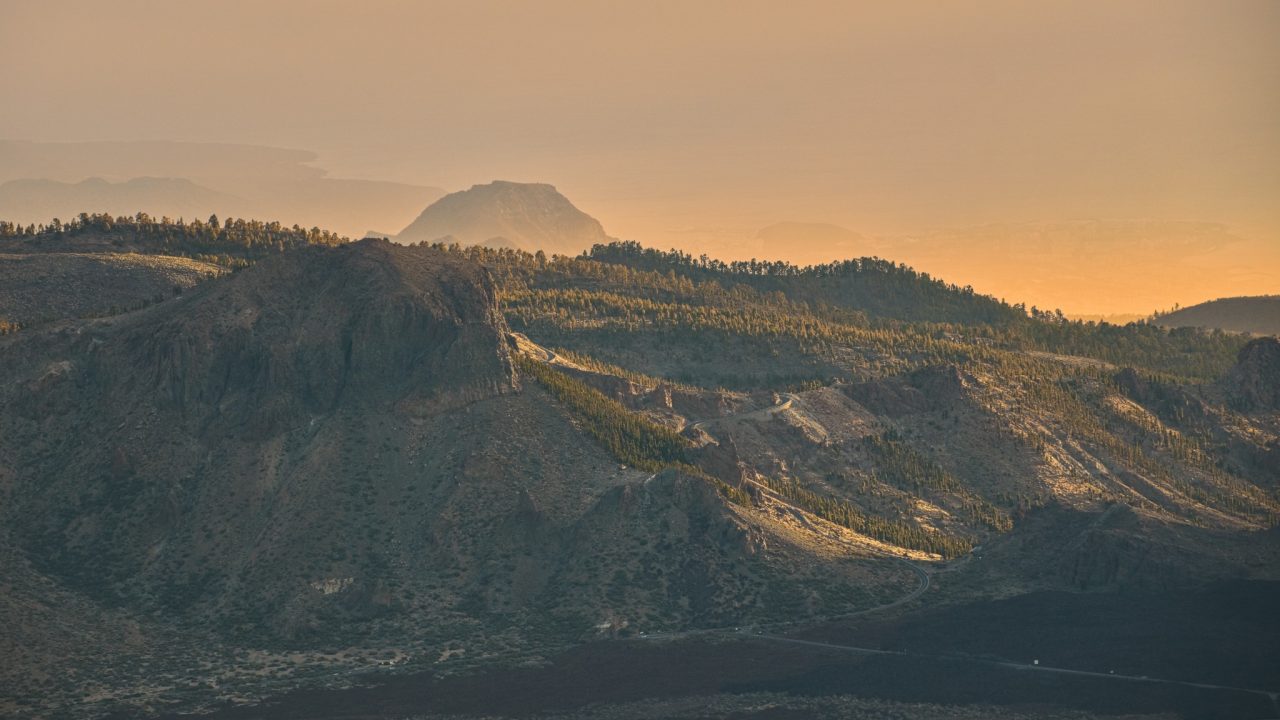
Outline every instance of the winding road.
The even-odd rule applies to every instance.
[[[725,627],[640,635],[639,640],[654,641],[681,639],[702,636],[744,637],[752,641],[779,643],[813,647],[867,655],[896,656],[956,661],[1030,672],[1050,673],[1124,682],[1152,683],[1259,695],[1267,698],[1280,719],[1280,692],[1197,682],[1064,668],[994,659],[930,653],[917,653],[806,640],[767,632],[798,624],[794,621],[753,625],[747,628]],[[911,591],[886,604],[831,617],[805,620],[804,624],[836,621],[886,611],[909,603],[921,597],[931,587],[931,577],[925,569],[907,559],[885,551],[871,550],[874,554],[896,561],[908,567],[917,577],[917,585]],[[799,398],[793,393],[781,393],[779,402],[769,407],[736,413],[694,422],[689,427],[697,429],[726,420],[754,417],[767,417],[791,408]],[[522,338],[526,343],[543,352],[545,363],[556,364],[561,362],[556,353]],[[810,514],[771,493],[778,503],[794,512],[804,515]],[[858,546],[859,551],[866,552],[869,548]]]
[[[767,417],[789,409],[798,399],[796,395],[788,392],[779,394],[780,401],[770,407],[729,414],[692,423],[689,427],[695,429],[702,429],[705,425],[732,419],[737,419],[751,417]]]
[[[830,617],[825,620],[838,620],[882,611],[897,607],[917,599],[929,589],[931,581],[928,572],[917,564],[889,552],[858,546],[860,552],[870,551],[874,555],[894,560],[907,566],[918,578],[917,586],[909,592],[889,603],[837,616]],[[772,406],[725,415],[692,423],[689,428],[700,429],[709,424],[727,420],[754,417],[768,417],[791,408],[799,399],[795,393],[785,392],[778,395],[779,400]],[[552,365],[565,364],[555,352],[532,341],[521,333],[510,333],[519,348],[539,351],[543,356],[543,361]],[[764,486],[760,486],[762,490],[769,493],[775,501],[790,510],[799,517],[807,519],[810,513],[787,502]],[[726,631],[730,628],[717,628],[690,632],[685,634]],[[663,637],[667,638],[678,637],[677,633],[666,633],[661,635],[650,635],[649,638]],[[780,627],[791,623],[781,623],[760,627]],[[654,479],[652,475],[645,480],[645,484]]]

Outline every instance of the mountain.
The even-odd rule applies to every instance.
[[[1149,312],[1151,308],[1168,307],[1181,297],[1209,298],[1232,294],[1268,292],[1280,285],[1280,246],[1273,239],[1239,234],[1229,227],[1211,222],[1155,220],[1083,219],[1073,220],[993,224],[934,231],[881,239],[877,253],[983,292],[1046,309],[1059,308],[1073,316]]]
[[[445,194],[441,189],[402,183],[328,177],[327,172],[314,164],[318,157],[312,152],[249,145],[175,142],[117,142],[43,143],[0,140],[0,220],[26,224],[44,224],[55,218],[66,220],[84,211],[133,216],[140,211],[158,218],[254,217],[279,221],[287,226],[320,227],[357,237],[368,227],[400,227],[425,205]]]
[[[634,241],[623,241],[593,247],[589,256],[596,261],[650,271],[675,273],[696,281],[748,285],[762,292],[780,292],[795,301],[850,310],[874,316],[903,320],[957,321],[1002,324],[1025,319],[1025,312],[989,297],[974,293],[971,288],[961,288],[930,277],[898,263],[877,258],[853,258],[805,267],[781,261],[738,261],[727,263],[714,259],[692,257],[676,250],[665,252],[643,247]]]
[[[1058,666],[1174,680],[1183,694],[1125,700],[1126,711],[1171,712],[1201,701],[1238,710],[1205,684],[1263,688],[1275,660],[1273,597],[1280,566],[1275,340],[1144,325],[1094,326],[1025,312],[882,260],[799,268],[781,263],[718,263],[616,242],[574,258],[476,246],[407,246],[244,222],[216,226],[90,217],[32,235],[0,224],[0,250],[66,264],[128,253],[162,262],[213,258],[218,271],[142,306],[51,318],[0,338],[0,576],[0,714],[123,717],[222,708],[228,717],[440,713],[514,716],[533,708],[575,713],[566,696],[606,705],[665,697],[704,704],[778,693],[866,693],[891,702],[974,703],[973,684],[1021,688],[999,703],[1110,712],[1124,687],[1101,672],[1055,689],[1024,681],[1027,658],[1043,657],[1046,623],[1089,609],[1098,634],[1088,647],[1054,645]],[[525,710],[485,710],[493,686],[509,687]],[[633,669],[649,666],[687,680],[650,687]],[[105,307],[105,283],[83,284],[86,305]],[[935,717],[1001,717],[1004,710],[961,710]],[[104,264],[91,272],[133,283],[126,269]],[[258,710],[221,706],[279,696]],[[910,678],[964,676],[922,688]]]
[[[183,178],[140,177],[121,182],[109,182],[101,178],[94,177],[75,183],[67,183],[50,180],[13,180],[0,185],[0,218],[23,223],[45,223],[54,218],[66,220],[81,212],[104,212],[116,215],[133,215],[140,211],[159,216],[206,218],[211,214],[242,215],[252,213],[252,205],[242,198],[210,189]]]
[[[1077,219],[1002,223],[931,229],[908,233],[861,234],[840,225],[798,221],[781,222],[758,229],[696,226],[661,232],[662,242],[695,256],[704,254],[724,260],[784,261],[795,265],[824,264],[860,257],[882,257],[998,298],[1048,310],[1061,309],[1071,317],[1123,323],[1148,317],[1152,308],[1169,307],[1176,301],[1273,292],[1280,284],[1280,244],[1274,238],[1252,235],[1217,222],[1124,219]]]
[[[397,242],[408,243],[445,241],[471,245],[511,246],[528,251],[542,250],[548,253],[576,254],[597,244],[611,241],[599,222],[577,208],[551,185],[495,181],[445,196],[428,207],[396,237]]]
[[[183,258],[127,253],[92,253],[24,254],[0,252],[0,324],[14,324],[25,327],[53,320],[115,314],[184,292],[207,279],[227,271],[216,264]]]
[[[280,227],[280,223],[234,220],[210,222],[158,221],[144,214],[128,217],[86,213],[37,231],[0,220],[0,328],[33,326],[57,320],[115,315],[178,295],[199,283],[273,254],[312,244],[333,245],[341,239],[328,232]]]
[[[301,647],[316,661],[337,646],[359,641],[365,652],[434,657],[461,642],[472,654],[594,637],[633,627],[689,627],[866,607],[910,584],[911,572],[876,557],[873,546],[838,560],[812,552],[837,541],[806,533],[798,520],[735,506],[730,488],[691,465],[647,459],[654,443],[682,447],[685,441],[651,421],[636,419],[571,377],[516,361],[487,271],[459,255],[376,240],[333,247],[310,247],[276,255],[147,308],[109,318],[24,330],[0,340],[0,354],[12,380],[0,394],[0,490],[4,496],[2,549],[14,571],[0,617],[30,615],[32,598],[47,596],[48,625],[27,624],[22,657],[39,658],[2,679],[24,697],[64,697],[39,679],[74,668],[116,668],[119,692],[143,680],[93,637],[74,644],[60,632],[59,602],[78,618],[121,617],[134,635],[128,651],[162,658],[167,672],[197,678],[201,662],[243,673],[233,659],[252,646],[275,658]],[[782,602],[822,578],[824,595]],[[617,432],[622,444],[594,441],[585,429]]]
[[[1246,410],[1280,411],[1280,339],[1273,337],[1263,337],[1252,341],[1241,350],[1236,364],[1230,371],[1227,392],[1236,405]]]
[[[1153,322],[1166,327],[1195,327],[1261,335],[1280,335],[1280,295],[1223,298],[1155,315]]]

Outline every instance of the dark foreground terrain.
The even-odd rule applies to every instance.
[[[646,713],[690,717],[788,718],[797,717],[1073,717],[1153,716],[1209,720],[1277,717],[1276,692],[1280,692],[1280,621],[1273,610],[1280,605],[1280,582],[1229,582],[1181,592],[1032,593],[1007,600],[971,603],[910,613],[891,619],[853,621],[786,632],[753,629],[591,643],[560,654],[543,666],[496,669],[453,676],[407,675],[354,689],[292,692],[255,707],[230,707],[204,717],[222,720],[262,718],[533,717],[643,717]]]

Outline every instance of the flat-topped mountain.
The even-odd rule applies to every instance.
[[[170,669],[229,663],[239,646],[335,648],[354,642],[433,658],[459,642],[476,654],[654,628],[685,628],[865,608],[907,592],[916,584],[909,569],[876,557],[873,546],[839,539],[847,531],[761,495],[761,511],[745,506],[747,494],[698,468],[689,442],[654,420],[636,415],[510,341],[489,271],[458,253],[369,240],[332,247],[298,247],[131,313],[28,328],[0,339],[0,359],[9,380],[0,390],[0,566],[12,586],[0,598],[0,619],[32,616],[3,685],[28,687],[23,696],[48,695],[39,678],[59,675],[60,661],[90,668],[99,656],[122,668],[125,656],[163,657]],[[133,630],[128,647],[105,634],[74,643],[59,629],[69,620],[111,616]]]
[[[552,186],[547,184],[496,181],[444,196],[425,209],[420,216],[395,238],[402,243],[433,242],[457,242],[464,245],[484,245],[519,248],[530,252],[542,250],[548,253],[576,254],[596,244],[610,241],[600,223],[576,207]]]

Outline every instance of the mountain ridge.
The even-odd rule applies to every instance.
[[[190,709],[213,698],[260,698],[272,688],[327,686],[387,665],[431,671],[531,656],[584,641],[733,632],[727,628],[911,612],[944,599],[966,601],[1045,588],[1089,592],[1188,587],[1214,579],[1274,577],[1276,547],[1254,541],[1280,518],[1274,483],[1280,434],[1273,344],[1224,333],[1076,324],[1003,305],[994,322],[955,304],[970,294],[884,260],[799,268],[781,263],[722,264],[615,243],[575,258],[480,246],[359,241],[253,222],[181,224],[89,216],[33,236],[6,225],[3,249],[54,260],[134,249],[160,261],[182,252],[224,258],[226,271],[138,308],[30,325],[0,337],[0,359],[14,380],[0,387],[1,618],[24,618],[19,664],[0,672],[0,682],[33,707],[71,707],[84,685],[54,682],[71,666],[99,682],[96,707],[135,711],[140,687]],[[77,641],[66,629],[105,623],[124,628]]]
[[[82,618],[115,613],[134,625],[134,651],[175,672],[199,674],[199,662],[228,668],[227,686],[257,687],[259,669],[232,661],[246,644],[275,659],[300,648],[321,663],[329,648],[356,641],[429,658],[462,640],[477,653],[603,636],[640,627],[719,625],[778,614],[788,606],[764,598],[823,580],[826,591],[805,613],[872,606],[910,580],[909,573],[870,554],[808,558],[813,542],[841,548],[841,541],[811,537],[796,520],[741,510],[704,475],[675,467],[643,471],[623,466],[583,430],[583,419],[541,383],[517,371],[489,271],[459,254],[371,240],[333,246],[298,247],[134,312],[28,328],[0,339],[0,356],[15,380],[0,391],[0,491],[5,499],[0,557],[20,557],[14,591],[0,600],[0,618],[29,614],[41,587],[58,588],[60,606]],[[53,697],[45,682],[68,663],[102,670],[110,646],[71,642],[58,628],[57,614],[28,628],[31,667],[13,668],[2,684]],[[114,672],[122,690],[146,681],[131,660]],[[652,421],[614,415],[642,431]],[[357,666],[365,651],[337,666]]]
[[[1280,295],[1262,295],[1221,298],[1163,313],[1158,313],[1151,318],[1151,322],[1168,327],[1195,327],[1263,335],[1280,335]]]
[[[56,217],[64,221],[82,212],[108,212],[114,215],[145,213],[158,217],[269,217],[310,227],[322,227],[355,237],[368,228],[406,223],[426,204],[446,194],[439,188],[397,182],[330,177],[324,169],[313,164],[318,156],[312,152],[251,145],[160,141],[53,143],[0,140],[0,219],[23,224],[46,223]]]

